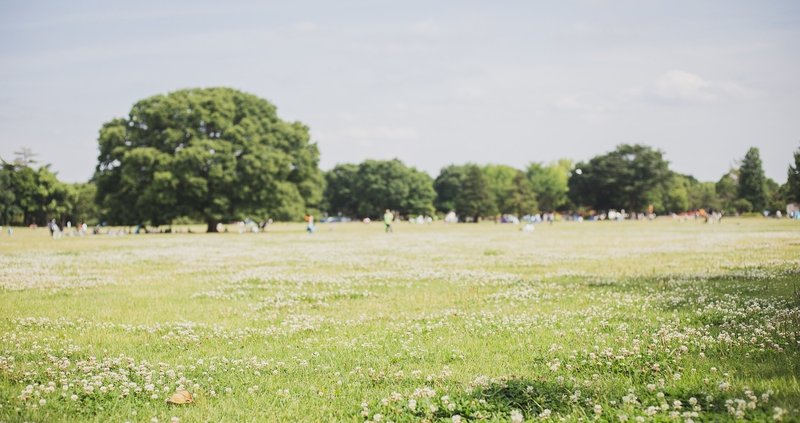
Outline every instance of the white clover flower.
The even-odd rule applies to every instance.
[[[523,415],[520,410],[515,409],[513,410],[512,410],[510,414],[510,418],[512,423],[522,423],[524,418]]]

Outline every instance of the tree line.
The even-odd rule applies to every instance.
[[[455,212],[463,219],[474,220],[500,214],[524,215],[542,212],[592,213],[611,209],[663,213],[702,209],[739,213],[782,210],[788,202],[800,202],[800,149],[795,153],[783,186],[765,176],[757,148],[750,148],[739,165],[714,182],[704,182],[671,170],[661,151],[644,145],[619,145],[615,150],[578,163],[565,159],[550,163],[532,163],[523,169],[499,164],[480,165],[472,163],[445,166],[435,178],[398,160],[369,160],[356,164],[339,164],[325,173],[319,169],[319,152],[305,124],[278,119],[276,107],[264,99],[229,88],[186,89],[141,100],[134,105],[127,118],[112,119],[100,128],[98,162],[91,181],[75,184],[61,183],[47,165],[37,167],[30,151],[23,149],[14,161],[3,161],[0,170],[0,224],[41,225],[50,220],[121,225],[165,225],[179,220],[207,223],[209,231],[216,231],[216,223],[244,219],[299,220],[306,213],[348,216],[353,218],[378,217],[388,208],[407,216]]]
[[[738,168],[732,169],[715,182],[701,182],[691,176],[672,171],[662,152],[647,146],[622,144],[612,151],[578,163],[565,159],[550,163],[532,163],[523,169],[493,164],[481,166],[473,163],[445,166],[435,179],[397,160],[384,161],[368,160],[360,164],[341,164],[325,174],[326,186],[322,205],[327,212],[352,217],[376,217],[386,206],[405,215],[444,213],[454,211],[463,219],[475,221],[481,218],[505,214],[520,216],[543,212],[569,212],[582,214],[624,209],[631,212],[677,213],[702,209],[731,213],[740,213],[783,210],[788,202],[800,201],[800,177],[797,170],[800,165],[800,150],[794,154],[794,164],[789,166],[787,183],[782,186],[765,176],[757,148],[750,148]]]
[[[81,222],[96,221],[100,215],[95,201],[96,187],[93,182],[79,183],[67,183],[59,181],[48,165],[37,167],[32,151],[23,148],[11,162],[2,161],[0,168],[0,225],[43,225],[52,219],[62,222],[71,221],[76,223]]]

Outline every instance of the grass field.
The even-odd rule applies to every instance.
[[[676,221],[555,223],[524,234],[515,225],[396,225],[394,234],[384,234],[382,225],[345,224],[321,225],[313,236],[303,232],[303,225],[277,224],[261,234],[178,234],[49,238],[45,230],[16,229],[14,236],[0,235],[0,421],[160,421],[517,421],[528,420],[667,421],[800,420],[800,223],[788,221],[725,218],[721,224]],[[174,406],[164,402],[178,388],[194,394],[193,404]]]

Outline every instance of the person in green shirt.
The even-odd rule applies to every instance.
[[[392,223],[394,219],[394,216],[392,212],[388,209],[386,209],[386,210],[383,217],[385,225],[385,232],[388,233],[392,232]]]

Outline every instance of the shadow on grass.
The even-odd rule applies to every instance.
[[[497,380],[454,396],[451,401],[456,405],[455,409],[449,410],[445,407],[441,407],[435,414],[436,418],[447,418],[456,414],[471,420],[490,419],[494,418],[507,419],[512,410],[519,410],[525,416],[535,416],[547,409],[554,413],[571,411],[572,405],[569,401],[570,389],[567,385],[543,380],[515,378]]]

